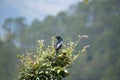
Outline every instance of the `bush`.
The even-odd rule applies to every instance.
[[[19,66],[19,74],[17,80],[63,80],[61,79],[69,75],[69,73],[67,69],[76,59],[79,55],[85,53],[88,46],[86,46],[81,50],[79,52],[78,50],[76,55],[72,53],[77,51],[74,50],[77,45],[83,37],[88,37],[85,35],[82,36],[78,36],[78,40],[76,42],[72,42],[71,39],[67,45],[63,45],[62,49],[60,49],[58,53],[55,52],[54,45],[55,38],[53,36],[52,39],[52,45],[51,45],[47,47],[44,46],[44,41],[42,40],[38,40],[38,42],[37,40],[38,44],[36,52],[36,55],[34,52],[34,54],[29,52],[25,54],[21,55],[18,55],[18,58],[20,58],[20,62],[21,62]]]

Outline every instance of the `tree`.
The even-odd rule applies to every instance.
[[[76,59],[79,55],[85,53],[88,46],[85,46],[82,50],[77,52],[79,54],[73,54],[74,49],[77,45],[81,39],[81,38],[86,37],[88,36],[83,35],[85,36],[79,36],[79,37],[78,41],[74,42],[70,41],[68,44],[70,45],[68,46],[64,45],[64,47],[58,52],[60,53],[56,53],[54,47],[54,38],[52,38],[52,45],[47,47],[45,50],[43,42],[42,40],[38,40],[38,43],[37,54],[26,53],[26,55],[21,55],[17,56],[19,57],[22,64],[21,64],[22,66],[20,68],[20,73],[17,80],[24,80],[22,79],[29,80],[61,80],[65,77],[68,76],[69,72],[68,73],[67,69]]]

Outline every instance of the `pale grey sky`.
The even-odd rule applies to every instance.
[[[82,0],[0,0],[0,25],[3,24],[4,20],[9,17],[15,18],[18,17],[25,17],[28,22],[30,22],[35,19],[38,18],[36,19],[42,20],[48,15],[55,15],[59,12],[62,11],[66,11],[70,5],[78,3],[78,2]]]

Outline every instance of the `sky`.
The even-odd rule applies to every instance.
[[[70,5],[75,4],[81,1],[82,0],[0,0],[0,26],[4,23],[5,19],[10,17],[14,18],[21,17],[25,17],[27,22],[29,23],[35,19],[43,20],[47,15],[51,15],[55,16],[56,15],[61,11],[66,11],[69,7]]]

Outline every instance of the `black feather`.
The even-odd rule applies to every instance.
[[[56,53],[57,51],[58,53],[58,50],[62,47],[63,43],[62,38],[60,36],[56,36],[57,41],[58,40],[55,46]]]

